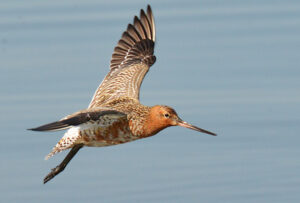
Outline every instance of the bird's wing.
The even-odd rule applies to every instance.
[[[114,50],[110,64],[110,71],[98,88],[95,93],[89,107],[90,108],[101,106],[109,101],[123,97],[129,97],[138,100],[139,98],[139,92],[140,86],[144,77],[148,71],[150,66],[154,64],[156,59],[154,55],[155,33],[155,27],[154,18],[150,6],[148,5],[146,13],[142,8],[140,14],[140,19],[136,15],[134,18],[133,24],[129,24],[126,31],[123,34]]]
[[[27,130],[38,131],[54,131],[61,130],[69,128],[73,126],[77,126],[84,123],[91,121],[97,121],[100,117],[104,116],[123,117],[127,115],[123,113],[118,111],[108,109],[104,109],[102,108],[100,109],[93,109],[80,111],[70,115],[58,121],[43,125],[35,128],[29,129]]]

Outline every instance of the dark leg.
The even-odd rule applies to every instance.
[[[76,154],[83,146],[83,144],[77,144],[79,145],[75,145],[67,155],[65,158],[59,165],[52,169],[50,173],[44,178],[44,184],[51,180],[53,178],[57,175],[64,170],[67,165]]]

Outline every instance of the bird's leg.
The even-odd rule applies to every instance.
[[[57,175],[64,170],[67,165],[76,154],[83,146],[83,144],[77,144],[79,145],[75,145],[71,150],[60,164],[51,170],[51,171],[44,179],[44,184],[51,180],[53,178]]]

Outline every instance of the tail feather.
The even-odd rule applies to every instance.
[[[66,149],[61,149],[56,146],[55,146],[50,153],[46,156],[45,155],[45,160],[47,160],[56,154]]]
[[[74,128],[70,128],[60,140],[55,146],[52,150],[45,158],[45,160],[47,160],[56,154],[64,150],[71,148],[75,145],[76,141],[78,141],[79,135],[79,127],[72,127]]]

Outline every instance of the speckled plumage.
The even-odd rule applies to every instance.
[[[154,55],[155,38],[155,24],[153,14],[150,6],[148,6],[146,14],[141,8],[140,17],[135,16],[133,24],[129,24],[126,31],[122,35],[122,36],[114,50],[110,65],[110,71],[104,79],[96,91],[88,108],[93,108],[98,106],[102,106],[106,103],[124,97],[130,97],[139,100],[139,92],[142,81],[149,69],[149,67],[155,63],[156,59]]]
[[[123,114],[109,114],[100,116],[96,121],[92,120],[88,121],[76,126],[71,127],[64,135],[51,152],[47,155],[45,159],[48,159],[57,153],[67,149],[71,148],[77,144],[84,144],[84,146],[95,147],[101,147],[113,145],[120,144],[132,141],[142,138],[150,136],[150,135],[144,133],[144,128],[143,130],[144,123],[149,113],[150,107],[145,106],[141,104],[135,100],[130,98],[120,98],[120,99],[112,101],[106,104],[106,106],[100,108],[90,109],[88,110],[91,112],[103,111],[103,109],[110,109],[115,111],[125,113]],[[66,119],[74,118],[79,113],[76,113],[72,116],[67,116]]]
[[[142,9],[139,18],[135,16],[133,24],[129,24],[114,50],[110,65],[110,71],[104,79],[96,91],[88,108],[67,116],[58,121],[35,128],[30,129],[36,131],[50,131],[68,129],[61,139],[46,157],[46,159],[61,151],[72,148],[64,160],[45,177],[44,183],[50,180],[62,171],[70,161],[83,146],[94,147],[101,147],[120,144],[151,136],[163,129],[170,126],[181,126],[209,134],[214,135],[214,133],[207,131],[182,121],[171,107],[160,105],[150,107],[142,105],[139,101],[139,93],[141,84],[151,65],[155,63],[156,57],[154,56],[155,34],[155,27],[154,18],[150,6],[148,5],[146,14]]]

